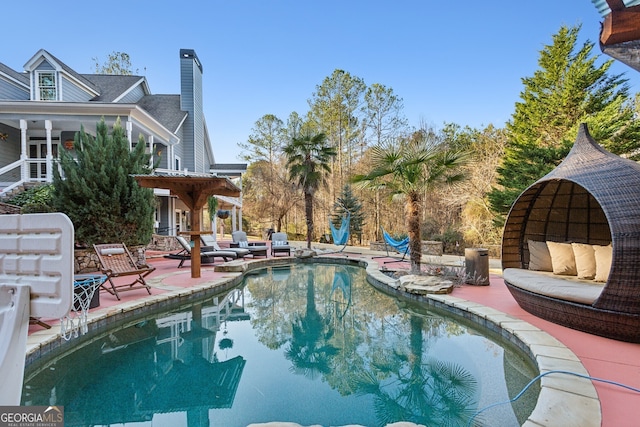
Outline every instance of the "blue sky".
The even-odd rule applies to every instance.
[[[93,57],[103,60],[113,51],[126,52],[131,56],[134,69],[146,76],[154,94],[179,93],[179,49],[194,48],[204,67],[204,108],[217,162],[238,162],[238,142],[245,142],[256,120],[265,114],[274,114],[285,121],[292,110],[304,115],[316,86],[337,68],[364,79],[366,84],[379,83],[391,88],[404,100],[405,114],[411,125],[416,126],[423,122],[439,127],[447,121],[479,128],[492,123],[500,128],[510,118],[523,87],[521,79],[532,75],[537,68],[538,53],[562,25],[582,25],[581,42],[588,40],[597,43],[594,51],[602,61],[606,59],[597,46],[601,18],[591,0],[481,1],[390,0],[386,1],[334,0],[226,0],[190,0],[176,1],[116,0],[97,3],[84,0],[65,0],[55,3],[33,0],[27,8],[14,1],[3,5],[3,45],[0,51],[0,61],[18,71],[42,47],[79,72],[94,72]],[[640,91],[640,74],[618,62],[611,71],[626,74],[633,93]]]

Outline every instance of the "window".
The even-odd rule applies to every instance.
[[[54,72],[39,72],[38,75],[38,90],[39,100],[57,100],[56,77]]]

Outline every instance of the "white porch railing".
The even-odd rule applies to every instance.
[[[24,164],[24,160],[19,160],[0,168],[0,177],[13,171],[19,169],[17,176],[22,177],[22,165]],[[10,192],[13,189],[23,184],[24,180],[20,178],[16,181],[8,181],[4,178],[0,183],[0,195]]]
[[[26,183],[31,182],[46,183],[51,181],[46,175],[47,159],[21,159],[0,168],[0,196],[8,193],[12,190]],[[9,178],[2,176],[10,174]],[[12,174],[10,173],[18,171]]]

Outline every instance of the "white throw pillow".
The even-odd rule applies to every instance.
[[[278,246],[286,246],[286,241],[284,241],[274,240],[273,242],[272,240],[272,245],[277,247]]]
[[[596,272],[596,265],[595,252],[593,246],[589,244],[575,243],[571,243],[573,249],[578,278],[585,279],[594,279]]]
[[[529,256],[529,269],[539,271],[553,271],[553,265],[552,267],[551,257],[546,242],[542,242],[538,241],[528,240]]]
[[[550,253],[553,269],[553,273],[557,275],[577,275],[577,271],[576,266],[573,249],[571,243],[562,243],[547,241],[547,245]]]
[[[238,246],[241,248],[247,248],[249,246],[248,241],[240,241],[239,243],[238,241]]]
[[[606,282],[608,278],[610,271],[612,260],[612,245],[605,246],[593,245],[596,263],[596,271],[594,280],[598,282]]]

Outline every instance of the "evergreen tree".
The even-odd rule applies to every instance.
[[[253,163],[262,169],[261,184],[256,190],[269,202],[263,213],[265,220],[269,212],[268,224],[271,228],[277,223],[277,231],[280,231],[282,219],[289,209],[290,203],[282,195],[281,179],[286,173],[283,163],[283,148],[286,144],[287,138],[287,129],[282,120],[272,114],[266,114],[255,123],[247,142],[237,144],[243,149],[242,159]]]
[[[347,184],[345,184],[340,195],[334,204],[334,212],[331,219],[335,227],[340,228],[342,220],[346,213],[348,212],[350,216],[349,235],[351,241],[356,235],[360,244],[361,243],[362,233],[364,222],[364,214],[362,210],[362,204],[353,194],[351,186]]]
[[[132,174],[146,174],[150,172],[150,155],[145,153],[146,145],[142,136],[134,149],[130,150],[128,140],[118,118],[110,135],[103,118],[96,126],[96,138],[88,134],[82,129],[75,134],[74,143],[75,158],[70,151],[64,150],[60,153],[59,168],[54,168],[54,202],[58,210],[68,215],[74,225],[76,242],[84,244],[123,242],[127,245],[147,244],[150,240],[153,229],[154,198],[152,189],[139,187]]]
[[[579,123],[588,123],[591,135],[613,153],[630,155],[635,152],[640,144],[640,123],[634,118],[634,107],[628,93],[628,85],[621,75],[608,76],[607,72],[614,61],[606,61],[600,66],[595,65],[599,55],[593,55],[594,43],[586,42],[579,49],[576,45],[580,26],[571,28],[563,27],[553,37],[553,43],[540,51],[539,68],[532,77],[523,79],[524,86],[511,121],[507,125],[508,139],[503,160],[498,170],[499,176],[497,181],[500,186],[489,193],[489,198],[493,211],[503,215],[507,214],[512,204],[522,191],[553,169],[566,157],[576,137]]]
[[[328,144],[336,150],[336,165],[332,166],[334,177],[338,177],[339,187],[344,182],[345,177],[349,175],[356,156],[360,150],[356,150],[359,139],[359,134],[361,130],[359,124],[360,120],[358,116],[363,104],[363,98],[366,88],[364,80],[343,70],[335,69],[332,74],[324,79],[321,85],[316,86],[316,91],[308,102],[310,108],[309,117],[326,136]],[[332,189],[331,194],[335,193]]]

